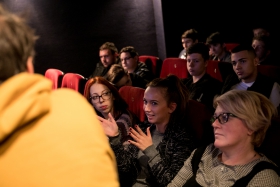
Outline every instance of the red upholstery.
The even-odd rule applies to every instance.
[[[64,73],[60,70],[56,69],[48,69],[47,71],[46,69],[45,76],[46,78],[50,79],[53,83],[52,88],[53,90],[61,87],[61,84]]]
[[[280,67],[276,66],[268,65],[259,65],[258,68],[258,72],[260,72],[260,73],[272,78],[279,83],[280,83]]]
[[[225,46],[228,51],[230,51],[235,47],[240,44],[236,43],[225,43]]]
[[[74,73],[66,73],[63,78],[61,87],[64,88],[69,88],[77,91],[83,94],[85,84],[86,80],[82,75]]]
[[[262,153],[270,159],[279,166],[280,164],[280,135],[279,137],[280,131],[280,117],[276,117],[278,118],[273,118],[272,121],[271,126],[269,127],[264,140],[261,146],[257,150]]]
[[[139,61],[142,62],[143,62],[148,66],[149,70],[151,70],[156,77],[158,77],[160,72],[161,66],[162,65],[161,61],[158,57],[154,56],[145,55],[141,55],[140,57],[139,55]]]
[[[191,126],[195,133],[195,137],[197,145],[202,145],[202,144],[206,145],[213,142],[214,138],[213,129],[211,125],[210,120],[213,114],[211,113],[205,105],[199,102],[194,100],[190,100],[189,103],[189,115],[188,115],[190,119],[189,119]]]
[[[146,117],[145,113],[143,109],[143,100],[145,89],[140,88],[136,87],[128,86],[124,86],[119,89],[119,93],[129,106],[129,110],[137,116],[140,120],[140,121],[144,121]]]
[[[207,73],[214,78],[215,78],[222,82],[223,81],[222,76],[220,72],[220,70],[218,64],[220,63],[219,61],[209,60],[208,63],[207,69]]]
[[[186,65],[186,61],[185,59],[175,58],[166,58],[163,62],[161,71],[160,76],[161,78],[165,78],[167,75],[172,74],[173,74],[179,77],[180,78],[186,78],[188,75],[187,67]]]

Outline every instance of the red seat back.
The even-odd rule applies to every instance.
[[[136,115],[139,119],[139,120],[143,122],[144,121],[146,117],[145,113],[143,109],[143,100],[145,89],[137,87],[128,86],[124,86],[119,89],[119,92],[123,99],[125,100],[129,107],[129,110]]]
[[[66,73],[63,78],[61,87],[64,88],[69,88],[77,91],[81,93],[82,95],[83,93],[86,80],[82,75],[74,73]]]
[[[160,59],[158,57],[154,56],[145,55],[141,55],[140,57],[139,55],[139,60],[140,62],[144,62],[146,64],[150,71],[152,71],[155,77],[158,77],[159,75],[162,63]]]
[[[166,58],[163,62],[161,71],[160,76],[161,78],[165,78],[167,75],[172,74],[173,74],[179,77],[180,78],[187,78],[188,74],[186,63],[186,61],[185,59],[177,58]]]
[[[257,150],[258,151],[262,153],[270,159],[279,166],[280,164],[280,135],[279,137],[280,131],[280,117],[276,117],[278,118],[273,118],[271,122],[271,126],[268,129],[264,140],[262,144]]]
[[[225,46],[228,51],[230,51],[238,45],[240,44],[237,43],[225,43]]]
[[[64,74],[61,70],[55,69],[51,69],[53,68],[46,70],[45,75],[45,77],[49,79],[53,82],[52,87],[53,90],[61,87],[62,79]]]
[[[258,72],[260,72],[262,74],[272,78],[273,79],[279,83],[280,83],[280,67],[276,66],[268,65],[260,65],[256,68],[258,68]]]
[[[208,62],[207,69],[208,70],[206,70],[208,74],[214,78],[215,78],[220,81],[222,82],[223,80],[218,64],[221,62],[219,61],[209,60]]]

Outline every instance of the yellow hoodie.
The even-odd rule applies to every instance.
[[[51,82],[40,75],[24,73],[20,73],[4,82],[0,86],[0,187],[86,187],[88,186],[113,187],[119,186],[115,158],[100,124],[92,107],[83,96],[69,89],[60,89],[53,91],[51,89]]]

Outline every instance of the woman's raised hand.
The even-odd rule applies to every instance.
[[[142,151],[146,150],[145,149],[153,144],[151,135],[150,131],[150,127],[147,128],[147,134],[144,133],[139,127],[140,126],[135,126],[135,130],[132,128],[130,128],[130,135],[134,140],[135,141],[129,140],[129,142],[137,147]]]
[[[108,120],[98,116],[98,118],[102,125],[104,131],[107,136],[112,137],[117,136],[119,134],[118,127],[116,122],[110,112],[108,115],[108,118],[109,116]]]

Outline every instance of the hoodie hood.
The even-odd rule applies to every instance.
[[[8,136],[19,128],[40,117],[46,114],[50,111],[50,94],[52,90],[52,83],[47,79],[43,76],[38,74],[21,73],[17,75],[12,77],[0,84],[0,143]]]

